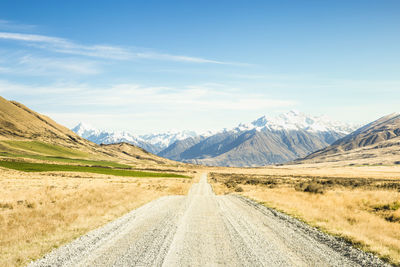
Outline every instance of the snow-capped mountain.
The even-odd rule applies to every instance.
[[[173,160],[210,165],[229,166],[257,166],[278,163],[283,163],[309,154],[317,150],[322,149],[355,130],[358,126],[333,121],[326,117],[320,117],[310,116],[294,110],[274,117],[263,116],[249,123],[242,123],[231,129],[223,129],[219,131],[200,134],[192,131],[172,132],[142,135],[136,135],[125,132],[112,132],[102,131],[81,123],[72,130],[82,137],[99,144],[105,144],[127,142],[143,148],[150,152]]]
[[[136,136],[130,133],[126,132],[122,132],[106,131],[97,129],[87,124],[81,122],[75,127],[72,130],[80,136],[88,140],[98,144],[110,144],[115,143],[126,142],[137,146],[143,148],[152,153],[156,154],[170,145],[176,141],[185,139],[191,137],[197,136],[196,132],[190,131],[174,132],[170,132],[158,134],[154,134],[140,135]]]
[[[152,134],[142,135],[138,137],[141,140],[148,143],[161,148],[163,149],[167,147],[176,141],[186,139],[190,137],[195,137],[199,134],[193,131],[183,131],[181,132],[169,132],[156,134]]]
[[[327,146],[356,129],[356,126],[337,122],[331,120],[326,117],[314,117],[295,111],[290,112],[273,117],[263,116],[253,122],[245,124],[243,122],[231,130],[225,129],[207,137],[200,136],[175,142],[169,147],[158,153],[158,155],[175,160],[200,164],[223,166],[257,166],[278,163],[283,163],[301,157]]]
[[[132,144],[137,146],[143,148],[152,153],[157,153],[159,150],[154,146],[143,141],[131,134],[126,132],[122,132],[106,131],[97,129],[87,124],[81,122],[71,130],[76,133],[80,136],[88,140],[98,144],[110,144],[124,142]]]
[[[259,131],[263,131],[267,130],[274,131],[279,131],[286,130],[284,131],[302,130],[312,132],[335,132],[345,134],[347,134],[355,130],[358,126],[345,123],[334,121],[325,116],[318,117],[314,116],[309,116],[304,113],[292,110],[286,113],[279,115],[275,117],[271,117],[263,116],[252,122],[248,124],[239,124],[239,126],[233,129],[237,131],[242,131],[255,129]]]

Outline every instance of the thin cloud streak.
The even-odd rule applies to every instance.
[[[43,57],[39,56],[27,55],[21,56],[13,54],[5,56],[0,62],[0,73],[12,74],[22,76],[39,76],[64,77],[67,75],[95,75],[103,72],[102,63],[95,60],[88,60],[74,57],[72,58]]]
[[[3,30],[31,30],[37,27],[35,26],[37,25],[33,25],[16,23],[12,21],[1,19],[0,20],[0,29]]]
[[[231,64],[229,63],[222,62],[220,61],[210,60],[202,58],[183,56],[166,54],[150,53],[138,53],[137,52],[136,57],[140,58],[164,60],[175,61],[185,62],[202,63],[226,64]]]
[[[141,133],[160,132],[173,129],[178,130],[191,129],[201,132],[206,130],[223,128],[237,125],[238,120],[248,121],[241,116],[247,112],[254,114],[263,114],[270,109],[291,109],[297,107],[298,103],[290,99],[277,99],[264,94],[259,94],[243,91],[220,84],[203,84],[191,86],[173,87],[144,86],[139,84],[118,84],[107,87],[98,87],[87,84],[55,84],[43,86],[39,85],[27,85],[0,80],[0,94],[6,98],[16,100],[41,113],[49,115],[61,123],[70,127],[83,120],[98,125],[102,128],[121,129],[132,131],[140,131]],[[219,126],[215,121],[216,117],[222,119]]]
[[[151,106],[155,108],[160,107],[170,110],[205,110],[256,110],[264,108],[293,106],[296,102],[289,100],[271,99],[264,95],[235,92],[233,90],[225,91],[217,90],[213,87],[201,86],[192,87],[188,86],[181,89],[166,87],[145,87],[133,84],[123,84],[114,86],[108,89],[87,91],[79,96],[74,102],[78,105],[84,104],[101,107],[107,106],[112,107],[124,105],[126,106],[135,105]]]
[[[0,81],[0,93],[12,92],[27,96],[31,95],[35,97],[37,103],[45,105],[49,103],[57,103],[57,106],[82,107],[90,107],[90,109],[116,108],[125,108],[129,110],[132,106],[139,110],[139,107],[150,107],[151,109],[178,110],[213,110],[217,111],[222,110],[257,110],[265,108],[290,107],[297,104],[295,101],[270,98],[264,95],[239,92],[220,85],[218,90],[209,85],[187,86],[182,88],[160,87],[148,87],[135,84],[119,84],[107,88],[97,89],[91,87],[87,85],[66,85],[62,84],[49,86],[38,86],[36,87],[10,83],[6,81]],[[42,98],[40,95],[47,96]]]
[[[78,59],[69,59],[48,58],[31,56],[27,56],[21,57],[18,61],[18,65],[22,65],[22,68],[15,70],[17,71],[31,74],[32,75],[46,75],[50,74],[54,75],[56,74],[65,75],[65,73],[74,73],[86,75],[92,75],[102,73],[98,62]]]
[[[0,39],[28,42],[31,46],[60,53],[85,56],[108,59],[121,60],[149,59],[156,60],[171,61],[193,63],[206,63],[213,64],[236,65],[247,65],[243,63],[239,63],[225,62],[214,60],[197,57],[193,57],[181,55],[175,55],[163,53],[151,52],[137,52],[122,47],[105,45],[85,45],[77,44],[69,40],[61,38],[41,35],[4,32],[0,32]]]
[[[65,45],[68,43],[65,39],[40,35],[30,34],[15,33],[5,32],[0,32],[0,38],[5,39],[22,41],[37,42],[49,43],[56,44]]]

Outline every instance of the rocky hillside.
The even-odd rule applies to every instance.
[[[400,114],[394,113],[389,115],[385,116],[362,127],[350,134],[336,141],[332,145],[308,155],[305,159],[301,160],[304,162],[340,161],[362,159],[362,158],[367,159],[380,158],[386,162],[390,158],[396,161],[395,158],[400,156]]]
[[[326,118],[308,116],[303,113],[292,111],[272,118],[262,117],[249,124],[241,124],[237,127],[231,130],[225,130],[207,137],[190,138],[176,142],[166,149],[160,152],[159,155],[168,158],[180,161],[207,165],[228,166],[259,166],[280,163],[284,163],[307,155],[312,152],[325,147],[354,130],[352,126],[345,124],[333,122]]]

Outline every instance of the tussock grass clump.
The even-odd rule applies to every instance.
[[[373,207],[373,211],[377,214],[382,217],[386,220],[390,222],[396,223],[400,223],[400,203],[399,201],[395,201],[395,202],[376,205]]]
[[[390,222],[396,223],[400,223],[400,214],[398,213],[396,214],[391,214],[385,217],[386,220]]]
[[[394,211],[398,210],[400,207],[400,202],[396,201],[395,202],[387,204],[379,205],[375,206],[374,209],[375,211],[379,211],[383,210],[390,211],[388,210]]]
[[[242,187],[238,186],[235,188],[235,192],[243,192],[244,190]]]
[[[224,183],[228,188],[233,188],[234,189],[237,185],[237,183],[236,182],[232,180],[229,180]]]
[[[319,194],[323,194],[324,192],[324,186],[314,181],[310,182],[303,182],[296,185],[295,188],[296,191],[301,191],[311,193]]]
[[[10,203],[0,203],[0,209],[11,209],[12,210],[13,209],[13,205]]]

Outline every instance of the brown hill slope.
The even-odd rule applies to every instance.
[[[119,158],[124,159],[131,161],[133,160],[137,162],[145,162],[152,163],[158,165],[163,165],[168,164],[168,165],[177,167],[180,166],[184,166],[188,164],[186,164],[163,158],[155,155],[143,149],[128,143],[122,142],[124,143],[108,144],[104,144],[100,146],[108,152],[114,155],[118,155]]]
[[[364,163],[391,163],[400,161],[400,114],[396,113],[392,113],[364,126],[352,133],[338,140],[328,147],[324,149],[315,152],[306,157],[302,162],[306,161],[311,162],[336,161],[352,161],[359,160]]]
[[[57,123],[48,117],[38,113],[19,103],[14,101],[8,101],[0,96],[0,152],[11,152],[15,154],[35,154],[57,156],[63,156],[63,153],[67,152],[69,157],[74,157],[104,160],[122,161],[141,166],[162,165],[176,165],[177,163],[149,153],[138,147],[128,144],[118,144],[111,146],[101,146],[82,138],[67,128]],[[61,154],[56,154],[57,150]],[[68,150],[62,149],[67,148]]]
[[[46,116],[42,115],[31,110],[25,106],[15,101],[8,101],[0,96],[0,135],[1,139],[26,139],[42,141],[52,141],[59,144],[78,145],[88,145],[88,142],[68,129],[58,124]]]

